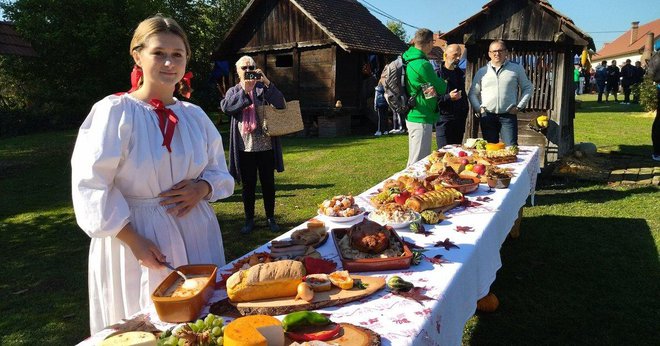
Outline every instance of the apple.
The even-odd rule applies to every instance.
[[[475,164],[472,169],[472,171],[478,174],[483,175],[485,174],[486,170],[486,169],[485,165],[481,164]]]
[[[403,191],[395,196],[394,199],[395,203],[402,205],[406,203],[404,202],[410,197],[410,193],[409,192],[404,190],[405,191]]]
[[[464,165],[464,166],[469,164],[469,160],[466,158],[462,158],[460,161],[461,164]]]
[[[427,191],[424,187],[420,186],[421,187],[417,187],[414,192],[414,195],[421,195],[427,192]]]
[[[472,164],[468,164],[465,166],[465,170],[469,171],[473,171],[474,165]]]
[[[465,157],[469,155],[464,151],[459,151],[458,153],[458,157]]]

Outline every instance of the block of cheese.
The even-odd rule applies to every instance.
[[[151,333],[139,331],[132,331],[118,334],[110,337],[104,340],[101,344],[101,346],[156,346],[157,344],[157,340],[155,336]]]
[[[228,298],[234,302],[244,302],[272,298],[295,296],[297,292],[297,287],[306,273],[304,266],[302,262],[290,260],[282,260],[280,261],[258,264],[246,270],[240,270],[228,278],[226,283]]]
[[[283,328],[281,322],[276,318],[266,315],[252,315],[238,318],[227,325],[224,330],[224,346],[283,346],[285,341]]]

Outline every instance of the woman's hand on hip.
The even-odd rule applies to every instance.
[[[161,269],[165,268],[161,263],[166,261],[166,257],[154,243],[150,240],[137,233],[132,227],[131,224],[128,224],[115,236],[130,248],[133,254],[141,265],[151,269]]]
[[[167,197],[159,203],[163,206],[172,206],[166,211],[170,214],[180,217],[184,216],[191,211],[193,207],[211,192],[211,188],[208,182],[201,180],[184,180],[174,185],[170,190],[163,192],[158,196],[163,197]]]

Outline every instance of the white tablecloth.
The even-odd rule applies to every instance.
[[[467,208],[463,207],[456,208],[447,213],[450,218],[435,226],[425,226],[433,233],[429,236],[403,231],[397,232],[407,240],[428,249],[424,254],[429,258],[440,254],[448,262],[438,265],[425,260],[420,264],[402,272],[396,271],[360,273],[359,274],[382,276],[399,275],[416,286],[425,288],[425,294],[435,299],[419,302],[393,295],[384,289],[358,302],[323,309],[317,311],[330,313],[333,321],[351,323],[369,328],[380,333],[383,345],[460,345],[465,322],[475,313],[477,300],[487,295],[501,265],[499,250],[518,216],[518,211],[525,204],[527,197],[535,191],[537,174],[540,170],[539,151],[537,147],[526,147],[522,146],[516,162],[502,166],[513,168],[515,173],[509,188],[487,192],[488,188],[484,183],[480,185],[478,191],[469,195],[469,200],[480,205]],[[331,239],[318,249],[324,258],[332,259],[341,265],[334,243]],[[383,184],[380,183],[356,197],[357,203],[368,210],[372,209],[368,199]],[[157,327],[165,329],[174,325],[160,322],[153,306],[142,313],[147,315]],[[106,329],[84,341],[80,345],[94,345],[114,331]],[[419,174],[427,163],[423,160],[392,177],[405,173]],[[434,247],[435,243],[448,238],[460,248],[447,250],[443,247]],[[225,290],[218,290],[210,301],[214,302],[226,297]],[[456,230],[457,226],[469,226],[474,230],[463,233]],[[352,224],[326,223],[331,228],[343,228]],[[304,223],[277,238],[286,240],[293,230],[304,227]],[[268,251],[267,243],[254,250],[260,252]],[[218,271],[225,272],[231,268],[230,264]],[[202,314],[208,313],[208,306]]]

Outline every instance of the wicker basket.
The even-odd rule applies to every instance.
[[[262,115],[262,127],[265,134],[272,137],[285,135],[294,133],[304,130],[304,125],[302,119],[299,102],[300,101],[287,101],[285,109],[277,109],[268,105],[259,107]]]

